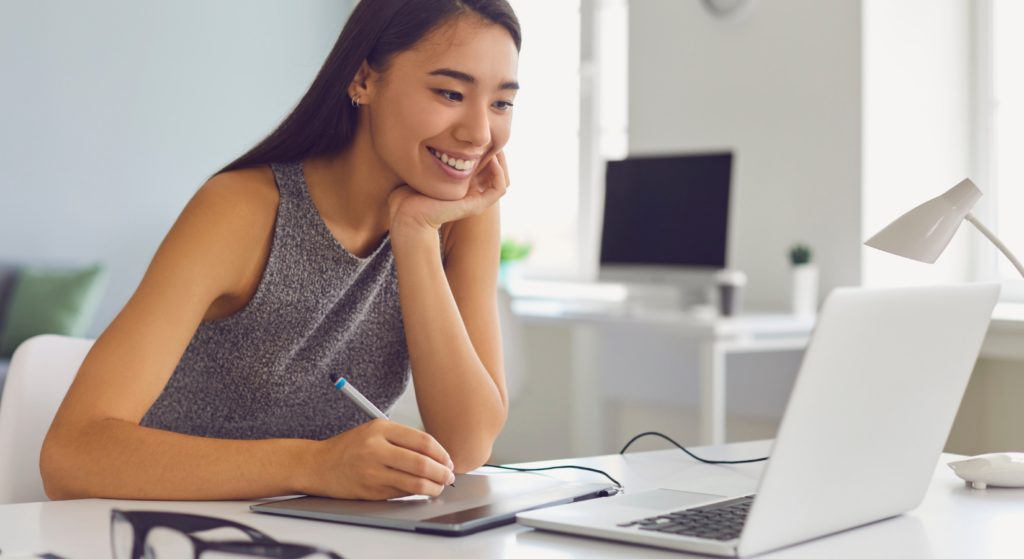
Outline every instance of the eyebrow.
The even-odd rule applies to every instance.
[[[430,72],[428,75],[446,76],[466,83],[471,85],[475,85],[477,81],[476,78],[469,74],[459,71],[447,68],[442,68]],[[508,81],[499,85],[498,90],[519,90],[520,88],[519,83],[514,81]]]

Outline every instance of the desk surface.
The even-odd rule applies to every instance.
[[[680,308],[679,293],[675,286],[654,284],[585,283],[519,279],[512,282],[508,290],[512,298],[512,310],[520,319],[537,323],[554,322],[615,323],[669,327],[691,335],[735,336],[764,335],[807,335],[815,324],[815,316],[797,316],[785,313],[746,313],[733,317],[718,316],[711,307],[706,305],[685,310]]]
[[[608,307],[569,302],[542,300],[515,300],[512,305],[513,312],[522,320],[529,323],[554,323],[628,324],[635,326],[652,326],[671,329],[684,335],[695,336],[711,336],[723,338],[741,336],[777,337],[782,336],[800,336],[807,338],[816,323],[816,316],[800,316],[778,313],[751,313],[730,317],[715,316],[676,310],[660,310],[625,307]]]
[[[0,558],[23,552],[49,551],[70,559],[109,559],[109,510],[113,508],[179,511],[228,518],[257,527],[281,541],[313,543],[332,548],[347,559],[378,558],[475,558],[522,557],[532,559],[608,558],[671,558],[687,554],[538,531],[513,524],[458,539],[258,514],[247,509],[254,501],[216,502],[154,502],[87,499],[75,501],[0,506]],[[946,454],[938,465],[923,505],[905,515],[762,556],[774,558],[941,558],[1022,557],[1024,550],[1024,489],[969,490],[944,464],[954,458]],[[604,469],[623,482],[629,493],[650,489],[663,482],[729,476],[755,483],[764,463],[717,467],[697,463],[676,449],[560,461]],[[701,454],[710,458],[735,459],[764,455],[770,448],[768,440],[701,448]],[[592,473],[563,471],[552,474],[567,479],[591,479]]]

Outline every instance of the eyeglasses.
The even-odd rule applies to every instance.
[[[343,559],[334,552],[320,547],[278,542],[269,536],[251,527],[227,520],[188,514],[151,511],[125,511],[114,509],[111,513],[111,544],[114,559],[215,559],[229,554],[234,557],[242,555],[280,559]],[[198,532],[233,527],[249,537],[249,541],[206,541],[193,535]]]

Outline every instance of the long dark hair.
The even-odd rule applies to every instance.
[[[292,161],[338,153],[351,144],[356,128],[358,109],[351,105],[347,90],[364,60],[377,72],[385,72],[394,55],[411,48],[436,27],[464,14],[474,14],[489,22],[503,26],[510,34],[518,51],[521,46],[521,33],[518,20],[507,0],[361,0],[352,12],[332,50],[309,89],[294,109],[274,131],[249,151],[222,169],[219,173],[276,162]]]

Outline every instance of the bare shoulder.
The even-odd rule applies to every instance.
[[[276,214],[279,198],[279,194],[273,172],[267,165],[258,167],[236,170],[218,174],[209,179],[199,190],[193,198],[195,205],[206,207],[225,217],[233,216],[247,218],[254,218],[258,221],[264,221],[269,217],[272,221]]]
[[[267,241],[272,232],[278,208],[279,196],[273,173],[267,166],[245,169],[218,174],[208,180],[196,193],[183,211],[171,235],[181,235],[188,244],[202,243],[207,250],[218,248],[236,253],[251,254]]]
[[[149,275],[195,286],[214,299],[221,299],[213,306],[226,308],[212,310],[207,319],[232,311],[240,304],[234,299],[250,296],[259,281],[270,250],[279,200],[279,196],[273,173],[268,167],[264,166],[218,174],[207,181],[196,193],[184,209],[155,256]]]

